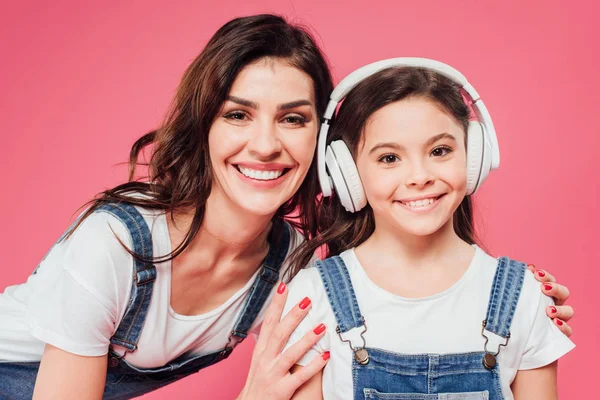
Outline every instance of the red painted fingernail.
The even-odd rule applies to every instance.
[[[557,313],[557,311],[556,307],[552,306],[549,308],[551,309],[551,313],[553,314]]]
[[[304,310],[305,309],[310,305],[311,301],[308,297],[305,297],[300,303],[299,305],[300,309]]]
[[[546,290],[548,291],[552,289],[552,285],[548,284],[545,284],[544,286],[545,290]]]
[[[556,319],[556,321],[557,325],[561,326],[563,325],[563,321],[559,320],[561,319]]]
[[[323,360],[327,361],[330,357],[330,352],[328,351],[324,353],[321,356]]]
[[[544,277],[546,275],[544,271],[540,270],[538,270],[537,273],[540,277]]]
[[[286,286],[284,282],[283,283],[282,281],[278,287],[277,292],[278,294],[282,294],[285,290]]]
[[[314,333],[317,335],[320,335],[324,330],[325,332],[326,327],[323,323],[321,323],[314,329]]]

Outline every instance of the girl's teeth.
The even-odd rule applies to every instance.
[[[433,198],[429,198],[431,199],[424,199],[415,201],[411,201],[404,203],[410,207],[424,207],[431,204],[435,201]]]
[[[279,178],[282,174],[284,170],[263,171],[265,170],[254,170],[242,167],[238,167],[238,170],[244,175],[252,179],[261,180],[273,180]]]

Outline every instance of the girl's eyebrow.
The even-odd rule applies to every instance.
[[[308,100],[303,99],[285,103],[277,105],[277,110],[282,111],[280,110],[285,110],[295,108],[301,106],[307,105],[309,106],[313,106],[313,103]],[[228,101],[231,101],[240,105],[254,109],[258,109],[259,107],[257,103],[249,100],[234,96],[229,96],[225,99]]]
[[[394,142],[383,142],[373,146],[369,152],[370,155],[377,150],[383,148],[389,148],[395,150],[403,150],[404,146]],[[442,139],[448,139],[456,142],[455,137],[449,133],[443,132],[428,139],[423,147],[427,147],[432,145],[438,141]]]
[[[429,146],[442,139],[448,139],[453,141],[456,142],[456,138],[452,135],[448,133],[444,132],[429,138],[425,144],[426,147]]]

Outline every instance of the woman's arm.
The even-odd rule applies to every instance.
[[[511,387],[515,400],[554,400],[558,399],[557,386],[557,365],[558,361],[540,368],[529,370],[519,370],[516,375]]]
[[[291,400],[323,400],[322,391],[322,376],[323,372],[321,369],[317,374],[313,375],[310,379],[297,389],[293,396]],[[295,365],[291,370],[292,374],[297,373],[304,367],[299,365]]]
[[[76,355],[65,351],[51,345],[46,345],[40,366],[36,381],[33,398],[37,400],[54,399],[91,399],[102,399],[106,377],[107,363],[107,356],[90,357]]]

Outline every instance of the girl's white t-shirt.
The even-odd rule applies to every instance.
[[[40,360],[46,343],[77,355],[96,356],[107,354],[111,338],[123,317],[130,295],[134,264],[133,258],[116,239],[115,233],[129,249],[133,246],[126,226],[112,215],[102,212],[88,216],[69,239],[55,245],[42,262],[36,274],[30,276],[26,283],[9,287],[0,295],[0,361],[26,362]],[[179,315],[170,306],[171,262],[155,263],[157,274],[145,324],[140,337],[137,351],[125,354],[126,361],[140,368],[159,367],[185,353],[203,354],[220,350],[227,344],[229,336],[260,268],[248,282],[222,305],[204,314],[192,316]],[[138,208],[144,217],[152,234],[154,257],[163,256],[171,252],[167,222],[164,212]],[[303,240],[301,234],[294,230],[289,247],[290,252]],[[251,332],[257,334],[264,315],[264,306],[251,328]],[[115,345],[113,349],[122,354],[124,349]],[[281,272],[286,270],[288,264],[284,262]]]
[[[439,354],[477,352],[483,351],[485,339],[481,335],[482,322],[485,318],[492,284],[498,260],[476,247],[473,260],[461,279],[445,291],[425,298],[404,298],[385,291],[373,283],[366,274],[352,249],[341,254],[349,272],[360,309],[368,327],[365,337],[367,346],[405,354],[419,354],[432,353]],[[517,371],[538,368],[553,362],[574,348],[574,344],[560,331],[546,315],[545,308],[553,303],[552,299],[542,294],[539,284],[531,273],[527,272],[511,327],[511,337],[508,347],[503,347],[498,358],[502,389],[506,399],[513,399],[510,387]],[[314,266],[301,271],[290,283],[284,315],[306,295],[313,301],[309,313],[289,339],[286,350],[321,322],[327,326],[326,335],[300,360],[299,365],[307,365],[313,358],[326,351],[330,351],[330,359],[323,372],[323,399],[349,399],[353,397],[352,362],[353,354],[347,343],[342,343],[335,330],[337,324],[318,271]],[[360,336],[361,328],[356,328],[343,335],[345,339],[350,339],[355,346],[363,345]],[[493,349],[504,340],[490,333],[489,349]]]

